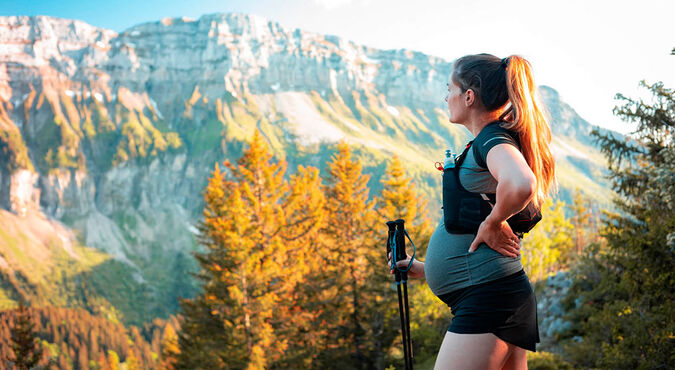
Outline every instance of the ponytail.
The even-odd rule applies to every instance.
[[[501,59],[489,54],[466,55],[456,60],[451,78],[465,91],[470,88],[478,95],[484,107],[489,111],[498,110],[510,102],[509,106],[499,118],[506,122],[503,127],[518,133],[521,147],[521,152],[537,180],[536,192],[533,201],[535,205],[540,206],[551,190],[555,191],[555,164],[549,147],[551,140],[551,132],[543,105],[539,102],[530,63],[525,59],[516,55]]]
[[[522,154],[537,179],[537,191],[533,200],[536,206],[541,205],[551,189],[555,190],[555,163],[549,147],[551,140],[551,131],[544,108],[538,98],[530,63],[525,59],[516,55],[511,55],[506,62],[506,85],[512,112],[512,121],[504,127],[518,133],[520,141]]]

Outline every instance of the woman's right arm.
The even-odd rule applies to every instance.
[[[522,154],[515,146],[508,144],[498,144],[488,152],[486,161],[489,171],[497,181],[496,197],[497,201],[488,217],[481,223],[476,236],[470,247],[469,252],[475,251],[481,242],[485,242],[488,246],[501,254],[515,258],[519,255],[520,241],[511,229],[506,220],[527,206],[533,197],[536,190],[536,184],[537,180]]]

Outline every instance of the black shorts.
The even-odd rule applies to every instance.
[[[449,306],[454,316],[448,331],[461,334],[493,333],[502,340],[528,350],[536,352],[536,343],[540,342],[537,319],[536,297],[526,273],[522,270],[514,274],[492,281],[464,288],[439,296],[441,300]]]

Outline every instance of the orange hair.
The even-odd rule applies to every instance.
[[[533,172],[537,180],[537,191],[534,198],[535,205],[540,205],[551,190],[556,191],[555,174],[555,163],[549,147],[551,140],[551,131],[548,122],[548,116],[543,105],[539,100],[530,63],[525,59],[517,55],[513,55],[508,58],[506,73],[506,83],[513,119],[504,127],[519,133],[522,154]]]
[[[451,78],[464,90],[473,89],[485,108],[490,111],[500,109],[509,102],[510,105],[499,118],[507,123],[502,126],[519,134],[521,152],[537,180],[537,187],[533,201],[536,206],[541,205],[550,192],[558,190],[555,183],[555,163],[549,147],[551,140],[551,132],[546,111],[539,100],[530,62],[516,54],[503,59],[489,54],[466,55],[455,62]]]

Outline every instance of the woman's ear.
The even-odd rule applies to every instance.
[[[469,107],[473,105],[475,101],[475,92],[471,89],[467,89],[465,93],[465,97],[464,99],[466,108],[467,107]]]

